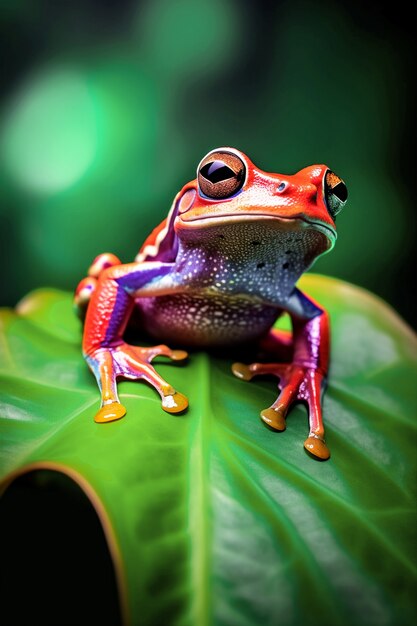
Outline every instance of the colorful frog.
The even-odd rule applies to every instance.
[[[101,407],[94,419],[99,424],[119,419],[127,413],[118,398],[116,378],[144,379],[159,392],[165,412],[174,413],[184,411],[188,405],[187,398],[177,391],[156,372],[151,363],[155,356],[163,355],[175,361],[186,359],[187,351],[169,348],[165,343],[203,348],[243,346],[257,342],[262,350],[269,352],[271,362],[235,363],[231,369],[238,378],[248,380],[257,375],[272,374],[278,377],[280,393],[272,406],[261,411],[261,418],[272,430],[283,431],[286,426],[285,419],[292,402],[303,401],[308,404],[310,433],[303,446],[316,458],[324,460],[331,456],[324,439],[321,402],[329,361],[329,323],[326,311],[295,287],[297,280],[317,258],[331,249],[336,241],[335,217],[347,202],[347,190],[343,181],[324,165],[312,165],[293,175],[266,173],[255,166],[248,157],[237,149],[222,147],[209,152],[198,165],[196,179],[186,184],[176,196],[168,216],[147,238],[133,263],[124,264],[112,254],[106,253],[97,257],[76,290],[75,302],[80,314],[86,313],[83,341],[83,354],[98,383],[101,393]],[[124,332],[135,308],[138,313],[141,326],[148,336],[164,343],[153,347],[140,347],[124,342]],[[293,333],[273,329],[274,323],[284,311],[291,316]]]

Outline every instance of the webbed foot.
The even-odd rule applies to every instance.
[[[95,375],[101,391],[102,399],[102,406],[94,418],[97,423],[105,423],[121,419],[126,413],[126,408],[118,401],[117,388],[116,378],[121,377],[137,380],[145,380],[157,390],[161,398],[161,405],[163,410],[169,413],[181,413],[188,407],[188,399],[176,390],[156,372],[150,362],[157,356],[165,356],[175,361],[180,361],[187,358],[187,352],[180,350],[172,350],[165,345],[160,345],[148,348],[133,346],[126,343],[104,348],[100,348],[85,356],[91,370]]]
[[[301,365],[293,364],[269,363],[254,363],[247,365],[240,363],[234,363],[232,368],[234,375],[243,380],[250,381],[254,376],[270,374],[278,376],[280,393],[275,402],[269,407],[261,411],[260,416],[263,422],[269,427],[277,431],[284,431],[286,427],[286,417],[292,404],[297,401],[303,401],[307,403],[309,415],[310,430],[309,435],[304,444],[306,451],[316,458],[322,460],[327,460],[330,456],[330,452],[325,443],[321,403],[321,393],[324,382],[324,376],[319,370]]]

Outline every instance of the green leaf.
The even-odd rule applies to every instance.
[[[64,473],[81,487],[98,511],[113,559],[126,621],[132,624],[177,624],[195,626],[316,625],[400,625],[413,623],[416,616],[415,521],[417,340],[413,332],[385,303],[361,289],[333,279],[309,274],[298,285],[329,310],[332,323],[332,357],[329,385],[324,402],[326,439],[333,455],[328,462],[319,463],[306,454],[302,446],[308,430],[306,409],[300,404],[291,411],[285,433],[273,433],[262,425],[258,413],[276,398],[276,383],[259,377],[248,384],[231,376],[232,353],[214,357],[202,352],[194,352],[185,366],[159,362],[156,369],[191,401],[189,411],[180,417],[163,413],[157,393],[145,384],[128,381],[119,384],[121,400],[128,410],[125,419],[101,426],[92,421],[100,402],[96,383],[80,355],[81,328],[72,311],[71,294],[45,289],[29,294],[14,311],[2,310],[0,385],[1,473],[4,488],[19,475],[40,467]]]

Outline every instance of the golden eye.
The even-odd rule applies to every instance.
[[[245,166],[241,159],[236,155],[232,153],[221,151],[217,151],[211,153],[204,158],[199,167],[197,175],[200,190],[204,196],[214,199],[225,199],[234,195],[242,188],[245,178]]]
[[[329,170],[326,173],[324,181],[324,197],[328,209],[333,218],[342,210],[346,203],[348,195],[347,187],[346,186],[342,179],[333,172]]]

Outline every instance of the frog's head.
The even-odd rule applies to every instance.
[[[299,234],[316,233],[316,237],[310,238],[316,249],[309,252],[316,258],[332,248],[336,239],[335,217],[345,205],[347,198],[347,189],[345,183],[325,165],[314,165],[307,167],[292,175],[286,175],[264,172],[254,165],[247,156],[240,151],[229,147],[222,147],[211,151],[202,159],[197,169],[197,178],[183,187],[176,199],[175,233],[180,240],[204,239],[214,228],[218,233],[220,228],[230,233],[230,225],[241,235],[252,230],[249,225],[262,225],[266,232]]]

